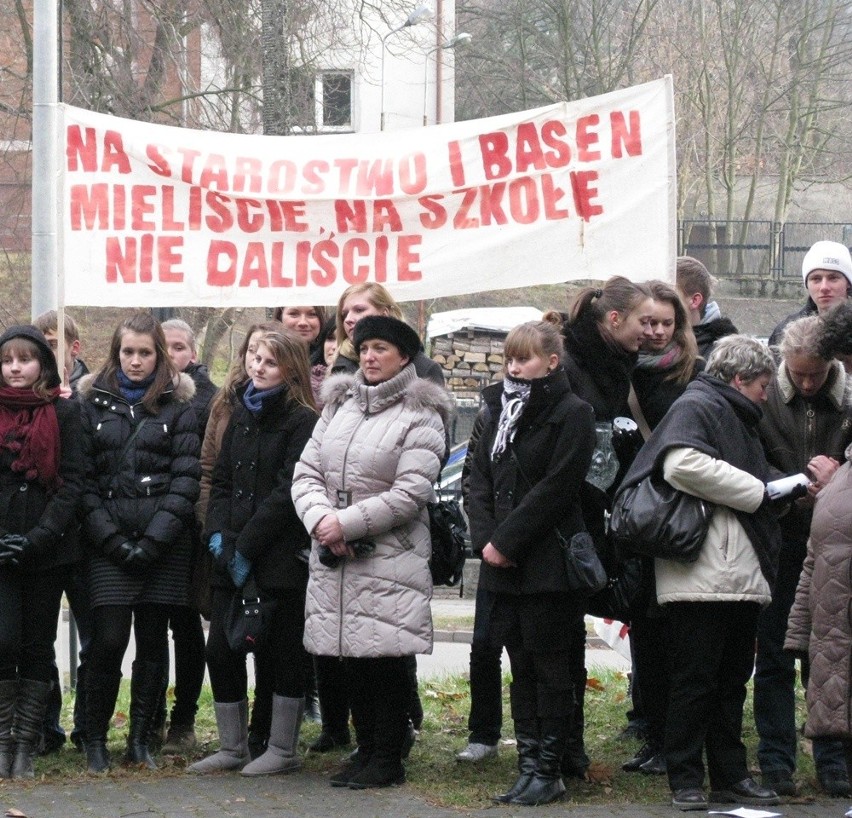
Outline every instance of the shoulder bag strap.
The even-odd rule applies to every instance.
[[[652,432],[645,418],[638,400],[632,381],[630,385],[630,390],[628,398],[628,405],[640,431],[644,441],[648,440]]]

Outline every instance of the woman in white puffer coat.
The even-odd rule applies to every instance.
[[[297,513],[313,538],[306,608],[305,646],[314,655],[344,658],[358,750],[353,761],[331,779],[332,785],[360,789],[403,782],[402,749],[409,717],[405,657],[432,651],[430,537],[426,504],[433,499],[432,483],[437,479],[444,450],[444,428],[451,410],[450,396],[437,385],[418,377],[411,362],[421,346],[417,334],[404,322],[385,316],[368,316],[357,323],[354,342],[361,364],[357,374],[331,377],[324,388],[325,409],[295,471],[292,492]]]

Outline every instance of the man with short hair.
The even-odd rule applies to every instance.
[[[802,264],[802,278],[809,297],[803,307],[789,315],[776,326],[769,339],[769,346],[774,347],[780,343],[784,330],[788,324],[799,318],[815,314],[824,315],[834,307],[845,302],[852,291],[852,258],[848,247],[838,242],[821,240],[813,244],[804,257]]]
[[[702,262],[690,256],[677,257],[676,270],[676,287],[689,315],[698,346],[699,353],[706,361],[717,340],[725,336],[738,333],[737,329],[730,319],[723,317],[717,302],[711,299],[713,278]]]

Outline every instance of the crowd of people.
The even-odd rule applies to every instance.
[[[332,316],[321,306],[277,308],[272,320],[250,326],[219,389],[199,362],[192,327],[177,318],[160,324],[148,312],[129,316],[116,328],[103,366],[89,374],[72,318],[49,313],[0,335],[0,739],[0,778],[33,778],[36,757],[65,741],[53,646],[62,594],[67,596],[81,639],[72,741],[84,752],[89,773],[105,773],[113,764],[107,741],[132,630],[134,641],[125,763],[156,769],[156,752],[192,754],[189,773],[288,774],[302,768],[299,740],[303,719],[322,720],[312,752],[352,748],[330,785],[358,790],[405,782],[404,762],[423,720],[415,656],[432,651],[429,503],[448,453],[452,401],[438,368],[384,286],[364,283],[345,290]],[[494,800],[517,805],[546,804],[564,797],[566,778],[585,778],[591,761],[584,742],[588,597],[573,588],[564,562],[569,545],[592,543],[610,578],[635,564],[625,612],[632,652],[631,725],[646,741],[623,770],[668,777],[674,807],[696,811],[716,802],[767,806],[797,792],[796,663],[807,691],[807,723],[819,784],[830,796],[850,795],[850,588],[852,412],[852,258],[844,245],[817,241],[802,262],[808,304],[778,325],[770,346],[738,332],[711,298],[712,276],[696,258],[678,258],[676,282],[633,283],[620,275],[578,292],[565,312],[555,310],[511,330],[505,340],[503,378],[486,388],[467,449],[462,488],[474,553],[481,561],[470,663],[470,737],[456,760],[476,764],[495,756],[503,729],[501,652],[507,649],[511,672],[510,700],[519,776]],[[614,550],[608,535],[609,514],[618,491],[651,475],[713,506],[707,533],[692,563]],[[219,750],[201,758],[194,723],[205,670],[210,673]],[[751,776],[742,737],[744,703],[752,674],[761,782]],[[248,651],[241,615],[245,608],[264,625]],[[800,491],[777,497],[772,480],[796,474]],[[174,642],[174,704],[167,714],[170,628]],[[255,691],[249,708],[247,652],[254,652]]]

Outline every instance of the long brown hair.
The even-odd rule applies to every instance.
[[[289,330],[266,332],[258,341],[258,345],[263,345],[269,349],[284,376],[284,381],[288,387],[291,398],[300,404],[317,412],[310,381],[310,367],[306,345],[301,337]]]
[[[681,349],[681,356],[677,363],[666,376],[664,380],[672,380],[679,384],[687,384],[692,378],[698,354],[697,342],[690,321],[689,316],[677,291],[668,284],[662,281],[655,280],[647,283],[654,300],[669,304],[674,308],[675,327],[672,339]]]
[[[588,315],[594,320],[602,337],[611,348],[616,349],[618,345],[611,336],[609,324],[606,319],[609,313],[614,311],[626,317],[644,301],[653,298],[650,288],[645,284],[632,282],[624,276],[613,276],[604,283],[603,288],[585,287],[576,294],[569,309],[569,325]]]
[[[154,380],[143,396],[142,403],[150,414],[157,415],[159,410],[159,401],[163,394],[173,386],[177,373],[168,354],[165,338],[160,324],[149,312],[139,312],[121,322],[116,329],[111,340],[108,357],[98,374],[98,380],[103,380],[112,391],[120,393],[117,373],[121,369],[120,352],[123,336],[130,331],[140,335],[148,335],[153,341],[157,359],[154,371]]]
[[[287,329],[278,321],[267,321],[252,324],[248,327],[244,338],[230,365],[221,388],[214,397],[210,406],[210,415],[216,415],[222,404],[231,404],[235,400],[237,389],[249,380],[245,367],[245,359],[252,336],[259,331],[264,333],[271,332],[283,332]]]

